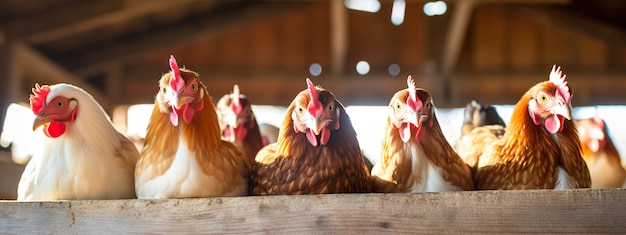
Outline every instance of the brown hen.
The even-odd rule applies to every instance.
[[[468,190],[474,190],[471,172],[468,167],[453,149],[443,135],[435,114],[434,104],[430,95],[427,91],[416,87],[410,75],[407,80],[408,88],[397,92],[390,101],[388,115],[380,160],[374,166],[372,170],[372,184],[374,192],[434,192]]]
[[[578,128],[579,136],[581,141],[583,153],[583,157],[589,168],[592,184],[592,188],[621,188],[626,182],[626,172],[621,163],[621,157],[609,135],[605,121],[598,117],[594,117],[575,121]]]
[[[505,133],[501,139],[488,134],[492,132],[483,128],[476,128],[462,138],[470,138],[465,142],[472,145],[465,148],[479,155],[476,173],[474,178],[477,189],[552,189],[589,188],[591,183],[588,169],[581,155],[582,151],[575,124],[571,119],[571,89],[560,69],[554,66],[551,72],[549,81],[540,82],[528,90],[516,104]]]
[[[362,192],[370,192],[369,173],[365,164],[357,138],[349,117],[341,104],[335,98],[332,93],[322,88],[314,86],[310,80],[306,79],[308,88],[298,94],[287,109],[277,142],[264,147],[257,155],[250,182],[252,195],[300,194],[316,194]]]
[[[243,153],[245,157],[249,159],[251,164],[254,164],[254,159],[259,150],[265,145],[263,138],[261,135],[259,127],[253,111],[251,103],[245,95],[241,94],[238,85],[234,85],[233,93],[224,95],[217,103],[216,106],[221,132],[221,136],[223,140],[231,142]]]

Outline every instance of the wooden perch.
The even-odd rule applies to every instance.
[[[626,189],[610,189],[604,190],[582,189],[557,191],[547,190],[500,191],[483,191],[411,194],[358,194],[248,197],[225,197],[194,199],[75,201],[41,202],[22,202],[6,201],[0,202],[0,223],[5,233],[20,234],[59,233],[63,234],[130,233],[288,233],[296,234],[311,233],[471,233],[626,233]]]

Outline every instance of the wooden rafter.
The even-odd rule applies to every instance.
[[[20,74],[32,78],[36,82],[49,84],[64,83],[70,83],[84,89],[90,93],[101,105],[106,110],[111,107],[111,103],[103,93],[98,89],[87,83],[80,77],[68,71],[51,60],[38,52],[26,44],[21,42],[12,42],[15,63]]]
[[[108,12],[86,19],[72,22],[68,24],[32,33],[25,40],[30,43],[37,44],[59,39],[73,35],[90,31],[91,30],[108,25],[117,24],[122,24],[147,15],[160,12],[167,12],[168,9],[172,9],[195,2],[197,0],[178,0],[174,1],[168,0],[155,0],[147,1],[141,0],[140,3],[130,4],[127,6],[120,7],[119,10]]]

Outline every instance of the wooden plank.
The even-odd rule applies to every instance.
[[[37,202],[23,203],[12,201],[2,201],[0,208],[0,226],[2,233],[11,234],[70,234],[73,218],[70,212],[70,202],[66,201],[48,202]]]
[[[48,233],[52,231],[68,232],[80,234],[109,233],[173,233],[178,234],[201,233],[374,233],[577,233],[626,233],[626,203],[626,189],[582,189],[578,190],[558,190],[480,191],[409,194],[347,194],[291,196],[224,197],[188,199],[150,200],[122,200],[47,202],[0,202],[0,214],[5,215],[0,219],[11,224],[7,233]]]

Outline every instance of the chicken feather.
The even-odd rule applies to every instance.
[[[312,83],[307,79],[310,88],[299,93],[288,107],[279,135],[277,142],[262,148],[257,155],[251,178],[251,193],[255,195],[344,193],[353,192],[370,192],[369,173],[366,166],[356,137],[356,133],[344,108],[329,91],[319,87],[312,87]],[[314,122],[319,123],[308,129],[309,122],[304,117],[309,115],[317,117]]]
[[[466,148],[475,153],[479,153],[477,169],[474,178],[477,189],[548,189],[589,188],[591,183],[588,169],[581,155],[581,146],[575,125],[571,119],[571,90],[560,68],[554,66],[550,75],[550,80],[538,83],[527,91],[516,104],[511,118],[504,134],[501,138],[493,137],[487,137],[495,142],[479,144],[488,132],[477,128],[461,138],[476,138],[465,142],[475,144]]]
[[[163,75],[159,82],[160,90],[157,96],[147,131],[145,143],[135,173],[137,198],[176,198],[222,196],[239,196],[248,194],[248,181],[251,164],[234,145],[220,139],[220,131],[216,112],[206,87],[200,80],[197,73],[186,69],[178,69],[177,66],[170,72]],[[182,95],[190,92],[192,98]],[[177,97],[170,99],[168,95]]]
[[[389,115],[387,119],[380,161],[371,170],[373,190],[377,192],[433,192],[467,190],[474,189],[471,173],[468,167],[452,148],[445,138],[436,117],[432,98],[428,92],[415,86],[410,75],[407,82],[410,88],[399,91],[393,96],[389,105]]]

